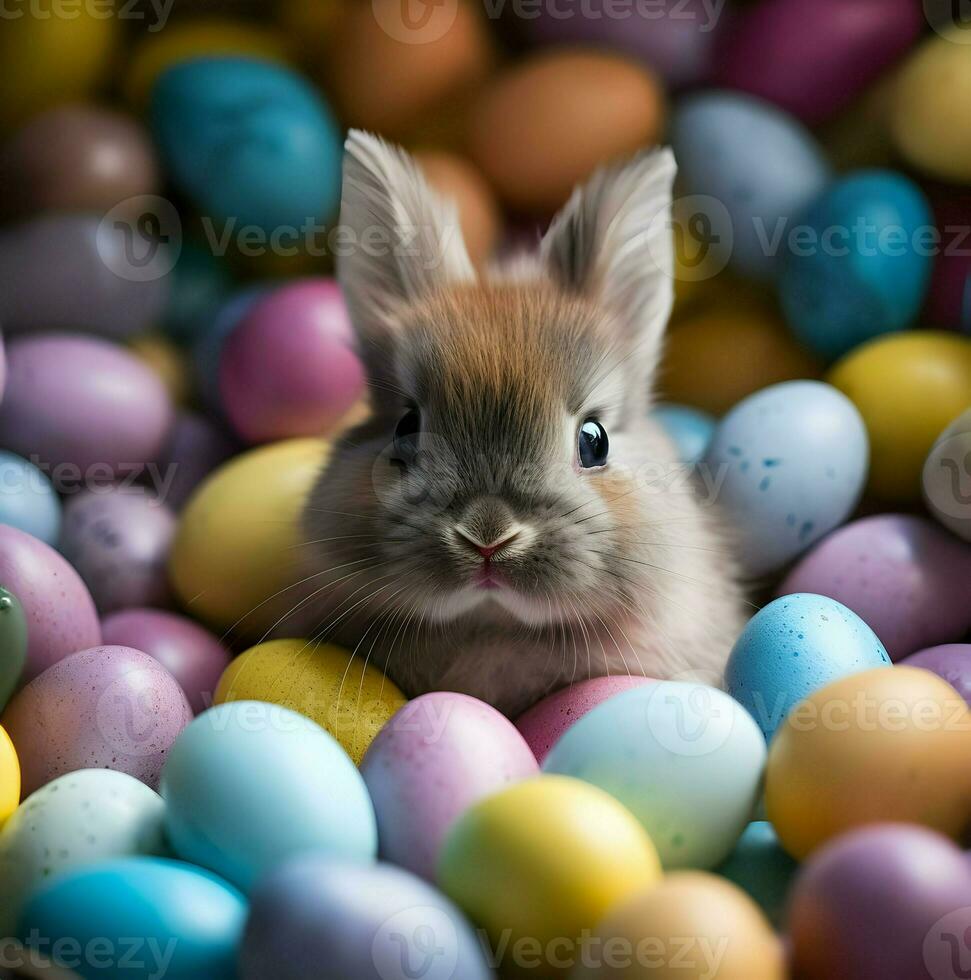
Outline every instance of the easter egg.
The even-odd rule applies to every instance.
[[[927,200],[916,184],[897,172],[872,170],[857,172],[834,181],[810,206],[800,219],[807,236],[804,243],[793,242],[785,260],[779,287],[781,305],[796,336],[821,356],[833,360],[873,337],[908,327],[921,309],[930,279],[936,232]]]
[[[704,455],[716,428],[716,420],[708,413],[686,406],[668,404],[656,406],[652,414],[654,419],[658,421],[675,444],[681,461],[687,464],[697,463]]]
[[[21,765],[24,794],[29,794],[60,776],[80,769],[101,768],[127,773],[155,789],[169,748],[193,716],[184,695],[174,678],[153,658],[128,647],[100,646],[72,654],[54,664],[19,691],[7,706],[1,720],[17,749]]]
[[[971,199],[965,194],[954,195],[947,193],[933,197],[936,226],[940,234],[940,242],[936,250],[931,284],[928,290],[923,318],[931,326],[959,330],[967,334],[971,332],[971,230],[968,223],[971,218]]]
[[[214,635],[190,619],[165,610],[144,608],[130,608],[112,613],[102,621],[103,640],[105,644],[132,647],[147,654],[157,661],[176,679],[183,690],[194,713],[199,713],[212,705],[217,684],[230,659],[229,651]]]
[[[811,135],[795,119],[762,100],[738,93],[716,91],[696,94],[682,101],[674,115],[670,137],[679,165],[682,194],[697,197],[697,209],[717,235],[732,234],[732,265],[743,275],[766,281],[775,279],[789,224],[822,190],[829,178],[829,167]]]
[[[644,826],[656,846],[664,868],[712,868],[727,857],[750,819],[757,801],[766,755],[765,740],[752,718],[737,702],[720,690],[700,684],[664,681],[618,694],[592,710],[566,731],[543,762],[543,770],[592,782],[622,802]]]
[[[38,539],[15,528],[0,524],[0,580],[19,601],[26,623],[26,661],[23,665],[23,681],[29,681],[69,654],[99,644],[101,635],[95,606],[89,592],[78,574],[60,554]],[[16,682],[20,661],[19,649],[24,634],[17,604],[0,602],[0,638],[12,641],[10,646],[3,645],[4,682],[0,687],[8,696]],[[11,596],[0,595],[1,600]]]
[[[369,980],[382,980],[420,970],[427,963],[423,976],[435,979],[449,977],[482,980],[495,976],[487,966],[478,937],[456,907],[438,891],[402,869],[383,864],[366,866],[337,861],[325,856],[310,854],[294,858],[269,874],[254,891],[240,954],[240,980],[262,980],[271,975],[281,980],[301,980],[320,975],[321,964],[326,964],[327,976]]]
[[[656,850],[640,824],[621,804],[597,787],[566,777],[544,775],[512,786],[481,801],[461,816],[447,837],[439,863],[438,880],[443,890],[496,945],[502,939],[501,951],[513,950],[521,938],[544,947],[555,939],[561,956],[573,954],[584,930],[592,930],[610,909],[639,890],[654,886],[662,876]]]
[[[612,675],[587,679],[574,683],[542,699],[517,718],[515,724],[539,763],[543,763],[553,746],[568,729],[596,706],[621,692],[653,683],[653,679],[637,676]]]
[[[0,585],[0,710],[1,712],[20,681],[26,663],[28,644],[26,615],[22,605],[14,594]]]
[[[663,97],[654,76],[628,60],[595,51],[546,51],[506,70],[482,89],[469,112],[469,152],[473,161],[509,206],[527,212],[550,212],[564,204],[575,186],[589,177],[604,160],[627,156],[658,141],[664,118]]]
[[[851,352],[834,366],[827,380],[853,400],[863,418],[869,435],[871,455],[868,491],[878,497],[898,503],[918,500],[921,490],[921,474],[926,458],[942,430],[967,409],[971,395],[971,339],[933,331],[911,331],[875,339]]]
[[[224,260],[216,256],[209,247],[193,242],[185,242],[170,277],[170,293],[164,320],[164,328],[168,336],[180,344],[188,344],[206,330],[232,288],[232,281]]]
[[[190,386],[183,352],[169,339],[163,336],[154,334],[143,334],[129,341],[129,349],[157,374],[164,385],[173,403],[180,405],[189,399]]]
[[[18,934],[60,937],[74,942],[52,944],[56,962],[65,968],[82,970],[84,976],[127,976],[137,980],[163,975],[169,980],[232,980],[236,975],[236,950],[246,921],[246,902],[236,890],[211,874],[179,862],[160,858],[132,857],[101,862],[70,871],[45,884],[28,898],[20,918]],[[95,969],[85,962],[83,951],[98,950]]]
[[[53,875],[111,858],[138,855],[160,855],[166,853],[163,831],[164,804],[156,792],[138,780],[124,773],[99,769],[85,769],[63,775],[32,793],[0,832],[0,931],[7,935],[15,927],[19,910],[33,890]]]
[[[12,742],[4,729],[0,726],[0,828],[4,827],[13,813],[17,810],[21,794],[21,776],[17,754]]]
[[[909,656],[902,661],[902,665],[928,670],[940,677],[952,686],[967,702],[971,703],[971,644],[954,643],[936,646],[921,650]]]
[[[61,506],[60,501],[48,476],[31,462],[13,453],[0,451],[0,523],[10,525],[51,545],[57,543],[61,525]]]
[[[206,477],[237,451],[237,443],[219,424],[201,413],[184,410],[177,413],[158,463],[161,480],[157,488],[161,500],[175,511],[179,511]]]
[[[65,508],[59,549],[85,581],[100,613],[141,605],[164,605],[169,597],[166,568],[169,549],[175,532],[176,518],[151,492],[141,487],[111,487],[104,489],[83,491],[69,498]]]
[[[729,304],[717,304],[712,308],[690,316],[670,331],[659,377],[659,385],[666,400],[683,404],[714,415],[722,415],[743,399],[768,386],[786,381],[819,377],[821,368],[816,359],[795,341],[779,316],[773,311],[761,305],[736,310]]]
[[[783,923],[783,915],[791,885],[798,865],[783,849],[771,824],[766,821],[753,821],[746,829],[728,859],[717,868],[717,873],[736,884],[752,898],[776,928]]]
[[[536,760],[523,738],[503,715],[487,704],[469,696],[447,692],[434,692],[420,696],[398,712],[375,737],[360,767],[377,813],[381,857],[432,881],[444,837],[456,819],[478,801],[538,772]]]
[[[702,463],[713,477],[721,480],[717,501],[734,526],[738,556],[747,575],[754,576],[777,570],[844,521],[853,512],[861,496],[867,475],[868,443],[865,425],[853,403],[835,388],[817,381],[794,381],[772,386],[752,395],[739,404],[721,421]]]
[[[722,87],[742,90],[769,100],[813,125],[842,108],[898,59],[917,39],[926,25],[919,5],[907,0],[821,0],[808,7],[797,0],[767,0],[744,11],[732,26],[721,49],[713,80]]]
[[[252,225],[267,235],[283,228],[291,229],[294,236],[310,221],[328,219],[337,206],[340,189],[341,142],[336,122],[314,88],[292,71],[272,63],[235,58],[190,60],[171,67],[158,79],[152,91],[151,120],[160,152],[172,178],[200,209],[219,224]]]
[[[264,442],[293,437],[327,435],[364,393],[364,371],[354,350],[349,315],[339,286],[333,280],[309,279],[273,291],[253,304],[227,339],[222,350],[219,375],[220,389],[226,414],[239,435],[251,442]]]
[[[880,514],[856,521],[836,531],[817,545],[789,574],[779,589],[780,594],[811,591],[837,600],[858,614],[876,633],[895,662],[929,645],[960,639],[971,627],[971,548],[926,519],[915,515]]]
[[[971,408],[956,419],[938,436],[925,461],[922,476],[924,499],[929,509],[941,524],[966,541],[971,542]]]
[[[166,835],[175,853],[183,859],[213,870],[247,891],[260,876],[293,855],[311,850],[360,862],[373,861],[378,848],[373,806],[359,772],[338,743],[314,722],[283,707],[252,701],[240,701],[211,708],[192,722],[172,748],[163,774],[161,793],[166,803]]]
[[[797,706],[777,732],[770,749],[765,792],[767,814],[787,852],[800,859],[843,831],[869,823],[894,821],[921,824],[955,838],[964,829],[971,813],[971,775],[965,762],[971,749],[971,715],[963,698],[942,679],[928,671],[900,666],[889,669],[882,668],[842,678],[818,690]]]
[[[971,870],[961,851],[948,840],[924,828],[899,824],[861,828],[842,835],[814,855],[797,879],[792,894],[789,917],[793,966],[805,980],[941,980],[960,977],[961,940],[971,923]]]
[[[18,223],[5,225],[0,232],[0,305],[4,312],[4,329],[10,333],[77,330],[121,339],[149,329],[160,317],[167,301],[173,252],[164,242],[146,247],[139,238],[132,242],[132,223],[138,221],[126,212],[123,218],[102,221],[96,214],[42,214]]]
[[[231,627],[257,637],[274,624],[302,598],[289,587],[303,579],[294,548],[300,542],[299,520],[303,502],[326,459],[327,445],[318,439],[289,440],[243,454],[218,468],[202,483],[183,510],[170,557],[169,574],[175,592],[195,616],[222,630]]]
[[[595,930],[595,947],[602,952],[570,973],[571,980],[599,980],[606,977],[633,980],[647,976],[661,980],[695,980],[782,980],[787,976],[782,945],[755,904],[735,885],[704,872],[680,872],[666,876],[658,886],[637,894],[615,907]]]
[[[385,724],[405,702],[404,695],[380,670],[339,647],[301,639],[277,639],[254,646],[233,660],[222,675],[215,693],[215,704],[237,701],[261,701],[284,706],[313,720],[333,736],[356,763],[360,761],[371,742]]]

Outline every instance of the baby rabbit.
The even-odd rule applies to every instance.
[[[304,529],[313,552],[315,637],[332,639],[385,670],[409,696],[440,689],[469,693],[514,716],[549,691],[590,676],[632,673],[661,678],[690,675],[718,684],[728,652],[744,621],[742,595],[718,515],[687,487],[674,447],[649,417],[649,398],[673,301],[673,258],[669,217],[675,166],[670,150],[644,153],[626,165],[600,172],[574,194],[540,243],[537,256],[476,275],[463,243],[455,209],[432,192],[407,154],[364,132],[351,132],[346,147],[341,223],[357,241],[337,265],[370,384],[372,416],[340,439],[305,508]]]

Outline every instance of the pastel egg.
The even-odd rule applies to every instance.
[[[702,463],[714,479],[721,479],[717,501],[734,525],[739,558],[747,575],[754,576],[777,570],[808,548],[811,544],[846,520],[859,502],[867,476],[868,442],[864,423],[853,403],[834,387],[816,381],[794,381],[773,386],[753,394],[735,407],[721,422]]]
[[[775,928],[782,925],[786,903],[798,865],[783,849],[771,824],[766,821],[755,821],[749,824],[729,858],[717,868],[717,873],[736,884],[751,897],[762,910]]]
[[[672,120],[671,141],[679,163],[682,194],[697,196],[698,211],[718,234],[725,234],[725,211],[730,221],[733,266],[742,274],[768,282],[776,277],[783,243],[776,238],[781,225],[782,231],[822,190],[829,179],[829,167],[811,135],[795,119],[766,102],[746,95],[719,91],[696,94],[682,101]]]
[[[224,343],[220,361],[219,383],[226,415],[238,433],[249,442],[262,442],[301,436],[328,435],[364,392],[364,371],[353,347],[352,329],[340,287],[333,280],[312,279],[285,286],[256,301]],[[286,324],[286,343],[281,342],[280,325]]]
[[[376,809],[381,857],[432,881],[441,846],[451,825],[469,806],[517,781],[538,775],[537,762],[525,741],[508,720],[489,705],[468,696],[446,692],[435,692],[419,697],[400,710],[375,737],[360,767]]]
[[[100,769],[86,769],[64,775],[37,790],[28,797],[0,833],[0,931],[7,934],[14,929],[20,909],[33,890],[55,875],[110,858],[134,855],[160,855],[166,853],[163,831],[164,804],[156,792],[138,780],[124,773]]]
[[[593,783],[623,803],[644,826],[658,850],[664,868],[712,868],[727,857],[750,819],[757,801],[766,755],[765,740],[752,718],[737,702],[720,690],[699,684],[664,681],[618,694],[589,712],[563,734],[543,763],[544,772],[570,776]]]
[[[938,436],[924,464],[922,476],[924,499],[929,509],[941,524],[966,541],[971,542],[971,463],[971,408],[956,419]]]
[[[173,747],[163,773],[161,794],[166,802],[166,834],[176,854],[186,860],[211,869],[248,891],[259,877],[289,857],[311,850],[359,862],[372,862],[378,849],[374,811],[362,777],[338,743],[313,721],[283,707],[255,701],[240,701],[211,708],[192,722]]]
[[[24,794],[29,794],[60,776],[81,769],[101,768],[124,772],[156,788],[168,749],[191,719],[191,711],[179,684],[160,664],[147,655],[127,647],[101,646],[75,653],[54,664],[14,695],[1,719],[17,750],[21,764]]]
[[[962,644],[956,643],[936,646],[921,650],[909,656],[902,661],[902,665],[928,670],[940,677],[953,687],[967,701],[971,704],[971,644]]]
[[[779,286],[781,303],[793,332],[811,349],[828,359],[839,357],[870,338],[905,328],[915,319],[923,304],[931,276],[935,229],[928,201],[917,185],[896,171],[861,171],[836,180],[812,203],[800,219],[806,243],[791,241]]]
[[[215,692],[215,704],[237,701],[260,701],[280,705],[310,718],[335,737],[355,763],[359,763],[368,747],[385,724],[405,703],[405,696],[379,669],[339,647],[301,639],[280,639],[262,643],[249,649],[233,660],[222,675]]]
[[[654,886],[661,877],[660,861],[647,833],[625,807],[597,787],[567,777],[544,775],[512,786],[476,804],[457,821],[446,840],[439,864],[438,877],[441,888],[495,944],[502,938],[507,954],[522,939],[544,947],[554,940],[562,957],[575,952],[584,930],[592,930],[612,907],[640,890]]]
[[[26,615],[22,605],[14,594],[0,585],[0,711],[2,711],[20,681],[27,658],[28,640]]]
[[[27,646],[26,661],[23,666],[23,682],[29,681],[63,658],[79,650],[98,645],[102,639],[94,602],[79,575],[61,555],[38,539],[7,525],[0,525],[0,580],[19,601],[26,619]],[[9,639],[21,636],[15,606],[0,606],[0,621]],[[6,677],[7,694],[15,681],[10,680],[18,671],[13,667]],[[10,649],[17,652],[20,643],[16,641]],[[19,662],[19,655],[13,653],[14,664]],[[8,619],[6,613],[12,610],[14,614]]]
[[[254,891],[240,954],[240,980],[262,980],[270,974],[282,980],[299,980],[318,975],[323,962],[331,976],[370,980],[402,975],[402,964],[430,963],[428,977],[460,977],[464,980],[486,980],[495,974],[487,967],[479,938],[456,907],[438,891],[406,871],[389,865],[359,865],[336,861],[325,856],[310,854],[292,859],[266,877]],[[434,959],[429,961],[429,937],[434,942]],[[413,965],[403,971],[418,969]]]
[[[826,596],[805,593],[784,595],[764,607],[749,621],[733,648],[725,672],[725,687],[754,717],[769,741],[798,702],[835,680],[881,666],[890,666],[890,657],[877,635],[853,610]]]
[[[61,503],[49,477],[31,462],[13,453],[0,451],[0,523],[10,525],[51,545],[57,543],[61,525]]]
[[[704,456],[716,428],[716,421],[710,414],[690,407],[673,404],[657,405],[651,415],[662,427],[675,444],[682,463],[694,464]]]
[[[787,851],[799,860],[843,831],[874,822],[905,822],[923,825],[955,838],[965,829],[971,810],[971,775],[965,762],[971,750],[971,712],[960,694],[934,673],[916,668],[899,666],[867,671],[830,683],[799,704],[779,729],[771,745],[766,776],[766,811]]]
[[[210,247],[190,241],[185,243],[170,276],[170,293],[164,319],[164,328],[167,335],[180,344],[189,344],[206,329],[231,290],[232,282],[225,260],[216,256]]]
[[[175,592],[196,617],[222,630],[232,627],[246,634],[259,636],[271,627],[285,628],[285,616],[302,598],[292,586],[306,577],[299,569],[295,548],[300,542],[299,519],[305,499],[327,457],[327,444],[316,439],[288,440],[241,455],[218,468],[201,484],[182,512],[170,557],[169,574]]]
[[[912,502],[920,498],[922,470],[926,459],[942,430],[967,409],[971,395],[971,339],[939,331],[909,331],[876,339],[856,349],[836,364],[827,379],[853,401],[866,423],[871,452],[868,492],[887,501]]]
[[[653,683],[652,679],[637,676],[613,675],[584,680],[564,688],[542,699],[517,718],[515,724],[539,763],[543,763],[553,746],[569,728],[595,707],[617,694],[638,687]]]
[[[230,659],[229,651],[213,634],[186,617],[160,609],[130,608],[110,614],[102,622],[103,641],[107,644],[132,647],[147,654],[157,661],[176,679],[183,690],[194,713],[200,713],[212,704],[217,684]]]
[[[0,726],[0,829],[6,825],[10,817],[17,809],[20,801],[21,791],[21,776],[17,754],[12,742],[4,729]]]
[[[149,333],[140,335],[129,342],[129,349],[154,371],[163,383],[173,403],[180,405],[185,403],[189,397],[189,379],[187,374],[184,354],[172,341],[163,336]]]
[[[85,581],[100,613],[141,605],[164,605],[169,597],[166,569],[168,554],[175,531],[176,519],[169,509],[144,487],[115,487],[84,491],[69,498],[65,510],[59,549]]]
[[[817,545],[789,574],[779,589],[780,594],[811,591],[837,600],[858,614],[876,633],[895,662],[926,646],[962,639],[971,626],[971,548],[925,518],[913,515],[881,514],[859,520],[839,529]]]
[[[28,898],[21,915],[17,934],[59,937],[70,941],[52,946],[56,962],[63,966],[83,968],[83,955],[73,951],[96,949],[98,965],[110,964],[111,973],[147,980],[163,971],[167,980],[232,980],[236,975],[236,951],[245,924],[246,902],[234,888],[204,871],[179,862],[159,858],[135,857],[107,861],[70,871],[45,884]],[[85,976],[112,975],[99,968],[96,974],[85,968]]]
[[[0,445],[26,456],[33,456],[54,467],[54,475],[76,483],[94,478],[106,479],[130,477],[159,455],[174,417],[169,395],[159,377],[133,354],[110,342],[78,335],[52,334],[14,339],[8,346],[9,379],[0,417]]]
[[[201,413],[184,410],[177,413],[158,463],[159,469],[164,485],[158,487],[162,501],[175,511],[179,511],[206,477],[237,451],[238,443],[219,424]]]

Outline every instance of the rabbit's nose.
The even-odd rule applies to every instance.
[[[470,531],[460,525],[456,525],[454,529],[457,540],[464,546],[475,551],[482,557],[487,560],[513,542],[520,534],[519,528],[507,531],[499,538],[489,543],[484,543]]]

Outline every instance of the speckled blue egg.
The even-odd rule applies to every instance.
[[[831,176],[828,164],[809,131],[793,117],[758,98],[726,91],[709,91],[685,99],[674,114],[670,138],[679,163],[681,196],[699,196],[695,210],[704,217],[692,230],[700,238],[732,234],[731,262],[740,273],[765,281],[774,280],[791,222],[822,190]],[[730,229],[726,229],[725,212],[730,219]]]
[[[848,518],[860,499],[868,472],[869,446],[865,424],[853,403],[833,386],[813,381],[793,381],[770,386],[744,399],[721,421],[704,460],[705,471],[715,490],[717,501],[731,521],[744,571],[752,577],[778,570]]]
[[[919,313],[929,285],[936,245],[931,235],[936,233],[929,203],[917,185],[901,173],[874,170],[859,172],[836,180],[811,205],[799,221],[806,229],[805,242],[788,248],[779,285],[779,297],[791,329],[808,346],[822,356],[834,360],[870,338],[907,327]]]
[[[269,233],[284,226],[298,230],[310,220],[322,222],[335,212],[340,195],[342,143],[338,124],[313,87],[295,72],[276,64],[240,58],[183,60],[163,73],[152,92],[151,115],[154,132],[171,177],[187,193],[202,212],[220,223],[236,219],[236,231],[249,224]]]
[[[57,954],[57,962],[83,978],[129,978],[133,980],[201,980],[235,980],[236,952],[245,923],[246,902],[234,888],[205,871],[174,861],[158,858],[134,857],[117,859],[70,871],[51,880],[31,895],[22,911],[18,934],[26,940],[34,929],[41,936],[62,941],[48,948]]]
[[[844,677],[891,664],[890,657],[876,634],[857,614],[836,600],[809,593],[798,593],[778,598],[761,609],[748,623],[733,648],[725,671],[725,685],[728,692],[748,709],[769,740],[797,702],[830,683]]]
[[[10,525],[35,537],[50,545],[55,545],[59,537],[61,522],[61,503],[48,476],[35,465],[18,455],[5,451],[0,451],[0,523]]]
[[[653,412],[654,419],[660,423],[677,448],[682,461],[687,464],[694,464],[702,458],[713,436],[717,423],[712,415],[691,407],[671,403],[658,405]]]
[[[784,851],[771,824],[767,821],[761,820],[749,824],[728,860],[717,868],[717,873],[727,878],[740,887],[760,906],[774,926],[781,927],[788,893],[799,864]]]

